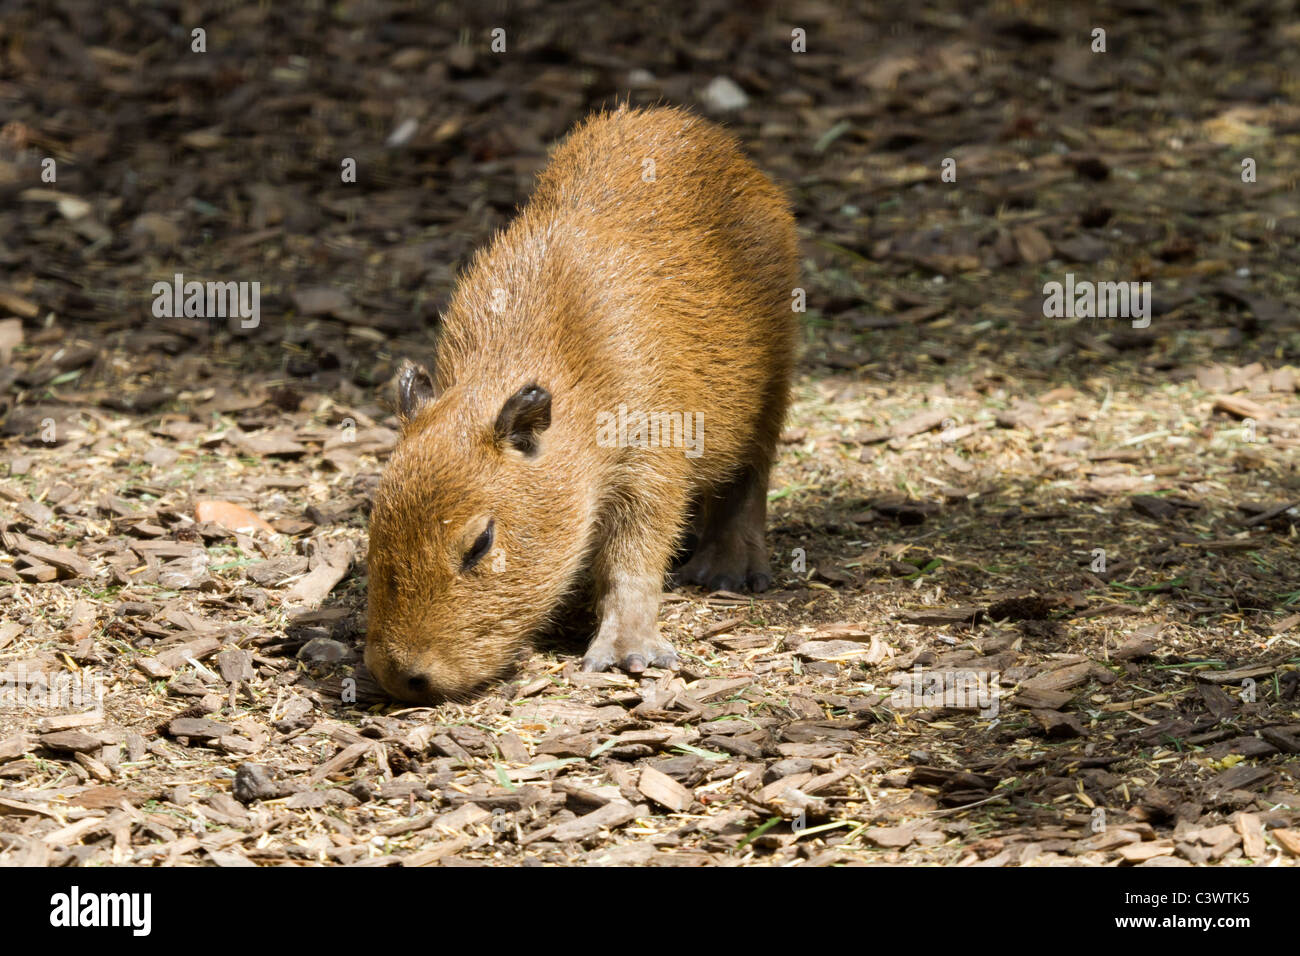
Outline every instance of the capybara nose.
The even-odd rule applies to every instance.
[[[421,699],[427,698],[430,694],[430,681],[425,675],[416,674],[408,677],[406,681],[406,685],[409,692],[412,696]]]

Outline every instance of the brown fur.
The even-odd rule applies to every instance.
[[[664,575],[691,518],[700,543],[680,577],[713,587],[764,587],[771,581],[763,535],[768,471],[786,410],[796,331],[790,303],[798,266],[794,222],[783,194],[747,161],[730,135],[680,109],[621,110],[589,117],[555,150],[530,202],[464,273],[446,311],[433,374],[409,365],[398,375],[403,435],[375,495],[370,531],[368,667],[390,694],[417,702],[463,696],[507,671],[586,573],[594,576],[599,629],[583,664],[587,668],[671,666],[676,658],[655,625]],[[682,448],[600,447],[597,412],[616,413],[620,405],[648,412],[703,413],[703,455],[688,457]],[[549,393],[549,428],[530,404],[539,393],[510,398],[534,383]],[[491,547],[472,568],[462,567],[490,524]],[[644,159],[654,161],[654,182],[643,180]]]

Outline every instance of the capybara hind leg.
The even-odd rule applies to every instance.
[[[717,493],[700,503],[706,518],[699,543],[692,557],[674,576],[675,582],[697,584],[712,590],[740,591],[743,587],[758,592],[770,587],[772,579],[765,539],[766,503],[768,468],[751,466]]]

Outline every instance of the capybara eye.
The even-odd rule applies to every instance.
[[[462,564],[462,572],[467,571],[474,567],[491,548],[494,536],[494,519],[490,519],[486,527],[463,557]]]

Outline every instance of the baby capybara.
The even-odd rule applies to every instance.
[[[665,573],[688,529],[697,545],[677,578],[713,589],[765,589],[771,582],[764,532],[768,474],[787,404],[797,329],[791,306],[797,268],[796,230],[785,196],[744,157],[731,135],[681,109],[622,109],[591,116],[557,147],[527,206],[462,275],[444,316],[433,371],[405,362],[395,378],[402,436],[375,494],[370,525],[367,666],[390,695],[417,703],[463,697],[512,668],[568,596],[585,581],[594,588],[598,627],[583,661],[584,669],[672,667],[676,654],[656,628]]]

